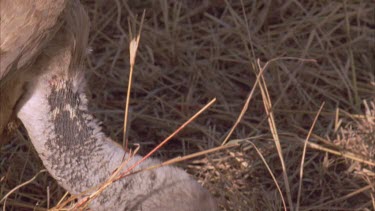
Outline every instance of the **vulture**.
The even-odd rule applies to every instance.
[[[24,126],[33,145],[44,165],[53,178],[65,189],[72,194],[79,194],[84,192],[83,197],[90,195],[93,189],[104,182],[121,166],[120,172],[125,170],[143,158],[139,155],[131,155],[118,144],[103,133],[100,124],[88,110],[86,96],[84,91],[85,83],[85,68],[83,64],[89,32],[89,18],[79,0],[0,0],[0,7],[0,111],[0,135],[11,118],[18,117]],[[94,210],[155,210],[204,211],[217,210],[217,205],[212,195],[187,173],[183,169],[172,166],[163,166],[149,170],[138,171],[160,163],[158,159],[148,158],[130,171],[136,172],[112,183],[97,197],[90,202],[89,207]]]

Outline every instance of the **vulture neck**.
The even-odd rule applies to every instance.
[[[81,193],[101,184],[120,166],[123,161],[127,160],[124,170],[131,166],[143,157],[136,155],[131,157],[116,143],[104,135],[98,121],[87,111],[87,101],[82,86],[84,82],[83,77],[79,70],[71,70],[70,62],[71,58],[70,48],[50,48],[42,53],[33,67],[40,75],[30,82],[27,88],[28,92],[23,97],[19,107],[18,116],[25,126],[35,148],[48,171],[57,181],[63,187],[72,194]],[[111,184],[95,199],[91,202],[90,207],[96,210],[195,210],[216,210],[216,205],[211,195],[183,170],[172,166],[164,166],[155,169],[133,174]],[[136,171],[160,163],[158,160],[148,159],[132,170]]]

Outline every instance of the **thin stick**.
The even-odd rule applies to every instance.
[[[167,165],[173,164],[179,162],[194,158],[200,156],[204,155],[218,151],[234,147],[240,146],[240,144],[236,143],[230,143],[225,145],[217,147],[202,151],[191,154],[181,157],[174,158],[169,160],[162,163],[162,166]]]
[[[48,171],[46,169],[42,169],[44,170],[39,171],[35,176],[28,180],[23,183],[22,183],[19,185],[18,185],[6,194],[0,201],[0,203],[1,203],[14,192],[18,190],[20,188],[34,181],[39,175],[40,174]]]
[[[366,192],[364,191],[371,190],[374,186],[375,184],[373,183],[368,185],[367,185],[348,194],[338,198],[335,198],[331,200],[320,204],[316,206],[310,207],[307,208],[310,210],[317,210],[315,209],[321,210],[321,208],[335,202],[343,201],[361,193]]]
[[[128,145],[128,138],[127,140],[128,132],[128,121],[130,98],[132,82],[134,68],[137,51],[139,44],[141,31],[143,24],[145,15],[145,11],[143,11],[143,15],[142,15],[140,27],[137,35],[134,39],[132,34],[131,27],[129,27],[130,45],[129,43],[130,61],[130,70],[128,82],[127,94],[126,99],[124,117],[123,142],[123,146],[127,151]]]
[[[217,147],[199,152],[191,154],[181,157],[177,157],[164,162],[163,163],[148,167],[144,169],[139,170],[131,173],[131,174],[135,174],[141,172],[154,169],[163,166],[169,165],[193,158],[211,153],[222,150],[234,147],[240,146],[240,144],[236,143],[231,143],[226,145]]]
[[[249,143],[253,145],[254,149],[256,150],[258,154],[261,158],[266,167],[272,178],[278,190],[282,200],[283,206],[285,211],[287,211],[286,203],[284,198],[280,187],[277,181],[277,180],[272,172],[272,171],[267,163],[267,162],[263,156],[260,151],[252,141],[249,141]]]
[[[69,193],[70,192],[65,192],[65,193],[61,199],[59,201],[55,207],[61,206],[60,205],[65,199]],[[53,207],[52,209],[54,209]]]
[[[375,160],[370,160],[372,159],[366,160],[365,158],[359,157],[349,152],[341,151],[336,150],[321,146],[315,143],[313,143],[309,142],[308,144],[307,142],[308,146],[309,147],[313,149],[322,151],[339,156],[353,160],[371,166],[375,166]]]
[[[341,156],[345,158],[353,160],[370,166],[375,166],[375,160],[371,159],[366,159],[360,156],[350,152],[345,151],[341,151],[337,150],[322,146],[318,144],[310,142],[307,143],[308,147],[309,147],[313,149],[323,151],[334,155]],[[311,136],[323,142],[328,143],[329,143],[329,141],[315,134],[311,134]],[[306,132],[308,132],[304,129],[299,127],[295,127],[301,131]],[[304,141],[300,140],[298,140],[302,142]]]
[[[269,126],[274,140],[283,171],[283,176],[287,198],[290,210],[294,210],[293,205],[291,194],[290,186],[286,167],[282,151],[282,149],[276,125],[274,118],[274,114],[271,99],[269,95],[266,82],[262,74],[261,76],[261,80],[259,84],[260,89],[263,100],[265,110],[267,114]],[[263,71],[267,68],[270,63],[279,60],[296,60],[304,62],[316,62],[316,60],[312,59],[304,59],[293,57],[278,57],[267,61],[265,65],[261,66],[259,58],[257,61],[257,65],[259,72]]]
[[[172,138],[184,128],[189,124],[196,118],[204,111],[213,104],[216,100],[216,98],[215,98],[212,100],[207,104],[193,116],[170,135],[156,147],[152,150],[145,156],[128,169],[119,175],[118,178],[119,179],[123,177],[127,174],[138,165],[148,158],[149,157],[155,152],[159,149],[164,145]]]
[[[230,137],[234,131],[235,129],[241,121],[248,108],[250,101],[252,97],[259,82],[260,77],[263,73],[265,69],[262,69],[259,74],[258,74],[255,82],[252,88],[252,89],[249,94],[241,111],[236,121],[230,130],[226,137],[222,143],[222,145],[225,145],[228,141]]]
[[[300,210],[299,209],[300,203],[300,201],[302,186],[303,172],[304,166],[304,162],[306,154],[307,145],[308,141],[309,140],[312,133],[313,128],[314,128],[318,118],[322,110],[325,103],[323,102],[315,117],[311,127],[307,136],[305,142],[303,150],[303,153],[301,161],[300,174],[300,178],[298,191],[297,198],[296,211]]]
[[[316,60],[312,59],[304,59],[293,57],[280,57],[272,59],[265,64],[263,68],[260,68],[259,74],[258,74],[255,82],[252,89],[249,94],[241,111],[236,121],[228,133],[228,134],[222,143],[222,145],[225,145],[228,141],[235,129],[241,121],[248,108],[250,101],[252,97],[259,82],[259,80],[269,63],[279,60],[298,60],[304,62],[316,62]]]

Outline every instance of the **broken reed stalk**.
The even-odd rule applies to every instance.
[[[253,146],[257,153],[260,157],[262,160],[262,161],[266,167],[274,182],[280,195],[283,205],[285,211],[287,211],[287,208],[284,196],[283,195],[280,187],[277,181],[277,180],[268,164],[264,157],[260,151],[252,141],[249,141],[249,143]]]
[[[145,156],[128,169],[119,175],[115,180],[121,179],[123,177],[127,174],[138,165],[148,158],[155,152],[168,142],[170,140],[184,128],[200,115],[203,112],[211,106],[216,100],[216,98],[214,98],[194,115],[188,120],[178,128],[170,135],[164,140],[156,147],[152,150]]]
[[[258,74],[255,82],[251,90],[239,115],[234,124],[228,133],[226,137],[222,143],[222,145],[225,145],[228,141],[230,137],[234,131],[235,129],[241,121],[248,108],[251,98],[252,98],[256,88],[259,82],[259,80],[265,69],[262,69]]]
[[[286,193],[289,206],[290,210],[293,211],[293,205],[288,177],[288,175],[284,159],[280,142],[278,135],[276,126],[273,113],[272,108],[271,100],[268,92],[267,85],[265,81],[264,77],[261,78],[260,88],[264,106],[266,112],[269,125],[277,150],[282,168],[283,172],[284,186],[285,184]],[[260,64],[260,60],[257,61],[258,65],[259,71],[263,70],[267,66],[268,62],[262,67]]]
[[[267,115],[268,119],[269,126],[274,140],[279,157],[282,166],[283,172],[283,176],[287,198],[289,206],[289,209],[293,211],[294,210],[293,205],[291,194],[291,191],[289,183],[287,170],[284,159],[280,142],[274,117],[271,100],[265,79],[262,74],[261,76],[261,80],[259,86],[261,93],[265,110]],[[293,57],[278,57],[267,61],[265,65],[261,66],[259,58],[257,61],[258,72],[261,72],[265,70],[270,63],[275,61],[282,60],[295,60],[307,62],[307,61],[312,62],[316,62],[316,60],[312,59],[304,59]]]
[[[133,34],[130,25],[130,20],[129,23],[129,30],[130,42],[129,46],[130,60],[130,69],[128,81],[128,85],[126,98],[125,107],[124,117],[123,136],[123,146],[127,151],[128,147],[128,138],[127,140],[128,134],[129,108],[131,91],[133,74],[134,70],[135,61],[139,44],[140,40],[140,37],[143,24],[145,15],[145,11],[143,11],[143,12],[140,25],[139,30],[135,38],[133,38]]]
[[[305,159],[307,147],[307,144],[309,140],[312,133],[313,128],[314,128],[320,114],[324,106],[325,102],[323,102],[316,115],[311,126],[308,134],[305,140],[305,143],[303,148],[303,152],[301,160],[299,184],[297,198],[296,210],[298,211],[299,209],[300,204],[300,200],[302,188],[303,172]]]
[[[30,179],[18,185],[11,190],[6,194],[5,195],[0,201],[0,203],[4,202],[4,205],[3,205],[5,208],[6,200],[9,196],[20,188],[28,184],[29,184],[35,180],[39,175],[40,174],[48,171],[46,169],[42,169],[44,170],[41,170],[35,175]]]

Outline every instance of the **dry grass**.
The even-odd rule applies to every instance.
[[[200,151],[221,145],[239,115],[254,84],[260,67],[266,62],[281,56],[315,59],[316,63],[302,62],[298,60],[279,60],[269,63],[255,89],[246,112],[230,137],[229,142],[240,142],[241,146],[180,163],[215,195],[222,210],[284,210],[283,199],[287,209],[312,210],[375,210],[375,82],[375,3],[371,1],[244,1],[205,0],[181,1],[124,1],[84,0],[92,22],[90,42],[91,51],[87,61],[89,89],[92,111],[103,123],[106,133],[116,140],[122,141],[125,94],[129,73],[129,54],[128,19],[134,24],[146,10],[133,78],[128,136],[130,144],[139,143],[141,155],[147,153],[210,100],[217,97],[217,103],[186,128],[168,144],[155,154],[163,160]],[[0,199],[12,189],[33,177],[43,169],[41,162],[21,127],[0,149]],[[65,193],[47,173],[41,173],[30,183],[11,194],[2,206],[7,210],[40,210],[55,206]],[[323,101],[324,106],[313,128],[313,122]],[[311,136],[306,143],[305,139],[311,129]],[[280,186],[282,198],[277,188],[276,184]],[[275,182],[267,168],[273,173]],[[305,163],[301,169],[302,157]]]

